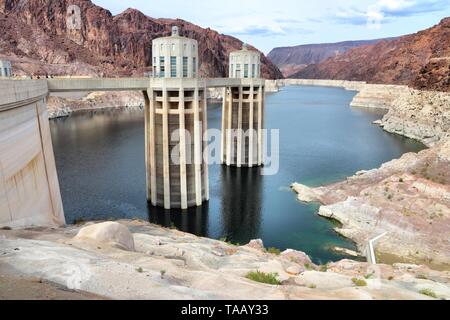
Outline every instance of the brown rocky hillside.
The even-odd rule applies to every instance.
[[[418,89],[450,91],[450,17],[446,17],[436,26],[417,33],[404,36],[392,41],[382,41],[376,44],[353,49],[337,57],[328,59],[321,63],[308,66],[303,70],[290,76],[292,78],[325,79],[356,80],[374,83],[397,84],[409,85]]]
[[[141,75],[151,67],[151,41],[155,38],[169,35],[172,24],[180,27],[183,35],[194,38],[199,41],[200,71],[202,76],[219,77],[227,76],[229,51],[242,48],[242,42],[234,37],[223,35],[209,28],[205,29],[183,20],[153,19],[134,9],[129,9],[115,17],[107,10],[95,5],[89,0],[0,0],[0,58],[10,59],[13,63],[14,72],[18,74],[89,75]],[[279,78],[283,76],[278,68],[265,57],[262,57],[262,75],[267,78]],[[69,29],[67,20],[73,14],[66,9],[71,5],[76,5],[80,8],[81,18],[81,28],[77,30]]]
[[[364,40],[358,41],[348,41],[332,43],[309,44],[287,47],[281,47],[275,48],[268,54],[268,58],[279,67],[285,77],[288,77],[292,74],[302,70],[309,65],[319,63],[331,57],[336,57],[354,48],[374,44],[382,40],[392,40],[395,38],[389,38],[387,39]]]

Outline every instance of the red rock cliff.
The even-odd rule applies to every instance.
[[[398,84],[408,85],[420,89],[450,91],[450,18],[445,18],[438,25],[415,34],[407,35],[392,41],[382,41],[376,44],[353,49],[335,58],[330,58],[319,64],[312,65],[289,77],[296,78],[325,79],[356,80],[367,81],[373,83]]]
[[[209,28],[205,29],[182,20],[162,19],[153,19],[134,9],[129,9],[116,16],[87,0],[0,0],[0,56],[6,57],[12,60],[14,69],[20,73],[50,74],[123,75],[141,74],[151,66],[151,41],[155,38],[169,35],[172,24],[180,27],[183,35],[194,38],[199,41],[200,72],[203,76],[222,77],[227,76],[229,52],[242,48],[242,42],[235,38],[221,34]],[[267,78],[280,78],[283,74],[264,56],[262,60],[262,75]],[[81,23],[79,29],[68,28],[68,19],[73,15],[68,9],[73,4],[80,8]]]

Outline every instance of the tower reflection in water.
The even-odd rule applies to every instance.
[[[223,235],[229,242],[245,244],[249,241],[260,237],[261,215],[262,200],[261,193],[263,176],[260,175],[260,168],[239,168],[222,166],[221,171],[221,176],[223,194],[221,206],[222,206],[223,231]]]
[[[149,222],[169,228],[175,228],[181,231],[197,235],[197,236],[206,237],[208,236],[208,219],[209,205],[206,201],[202,206],[190,208],[184,211],[177,209],[166,210],[160,207],[155,207],[148,204],[149,218]]]
[[[209,202],[205,203],[200,207],[195,207],[184,211],[176,209],[166,210],[159,207],[148,206],[149,216],[150,222],[156,224],[169,228],[173,228],[199,236],[217,238],[223,238],[234,243],[239,243],[244,244],[253,239],[261,237],[260,233],[262,198],[261,194],[262,190],[262,181],[263,177],[260,174],[260,168],[240,168],[221,166],[212,166],[213,177],[214,176],[219,178],[220,183],[211,186],[211,198]],[[208,228],[211,219],[216,220],[222,220],[218,229],[212,230]]]

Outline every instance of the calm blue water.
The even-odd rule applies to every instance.
[[[199,235],[218,239],[224,237],[233,242],[246,243],[251,239],[262,238],[266,247],[291,248],[307,252],[316,263],[339,259],[343,256],[328,251],[331,246],[354,248],[353,244],[333,232],[333,222],[317,216],[318,206],[299,203],[294,193],[289,190],[289,185],[296,181],[312,186],[338,181],[360,170],[374,168],[406,152],[422,150],[423,146],[415,141],[386,133],[371,123],[381,117],[383,113],[348,107],[355,93],[336,88],[304,87],[288,87],[279,93],[266,95],[266,128],[271,129],[280,129],[280,170],[276,176],[261,176],[258,169],[238,169],[214,165],[210,166],[210,201],[202,207],[193,209],[184,214],[175,210],[169,211],[148,207],[146,199],[144,153],[144,123],[143,114],[139,112],[93,112],[74,115],[68,118],[51,121],[51,128],[66,217],[69,223],[76,219],[93,220],[125,218],[142,218],[166,226],[175,225],[178,229]],[[208,119],[210,128],[220,128],[221,118],[221,105],[210,105]]]

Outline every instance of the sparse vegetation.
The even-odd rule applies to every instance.
[[[308,288],[313,289],[317,288],[318,287],[314,284],[310,284],[309,286],[308,284]]]
[[[296,263],[300,263],[300,260],[298,258],[294,257],[289,257],[289,260],[292,262]]]
[[[80,225],[85,223],[86,221],[82,218],[76,218],[78,219],[74,219],[73,224],[76,225]]]
[[[361,287],[367,286],[367,282],[365,280],[356,278],[355,276],[353,279],[352,277],[352,281],[356,286]]]
[[[400,183],[404,183],[404,179],[402,178],[400,178],[399,181]]]
[[[1,230],[12,230],[12,228],[8,226],[4,226],[6,227],[2,227]]]
[[[281,283],[278,279],[278,274],[276,273],[266,273],[259,271],[251,271],[253,272],[249,272],[246,276],[246,278],[256,282],[258,282],[273,285],[280,285]]]
[[[174,223],[172,222],[170,226],[170,229],[174,230],[178,230]]]
[[[271,247],[267,249],[267,252],[271,254],[278,255],[282,254],[281,253],[281,252],[278,248],[272,247]]]
[[[427,296],[437,299],[438,297],[435,292],[430,289],[424,289],[420,290],[420,293]]]
[[[166,270],[162,270],[160,272],[161,276],[161,280],[162,278],[163,280],[166,273]]]
[[[367,274],[363,277],[366,279],[371,279],[369,278],[373,277],[374,273],[371,273]]]
[[[313,270],[313,268],[311,264],[309,263],[305,263],[304,266],[306,270]]]
[[[141,267],[137,267],[139,268],[136,268],[136,271],[139,273],[143,273],[143,269]]]
[[[326,263],[325,265],[321,265],[319,271],[322,272],[327,272],[328,268],[328,266]]]
[[[417,274],[416,277],[417,279],[421,279],[425,280],[429,279],[423,274]]]
[[[393,276],[389,276],[388,279],[390,281],[391,281],[395,278]]]
[[[227,243],[228,245],[235,246],[240,246],[240,243],[238,242],[235,243],[230,240],[227,236],[225,236],[221,238],[220,237],[219,241]]]

